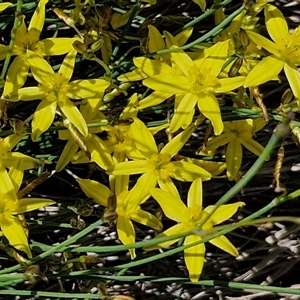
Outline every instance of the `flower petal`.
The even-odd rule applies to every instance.
[[[257,142],[251,139],[249,140],[245,140],[241,141],[242,145],[246,147],[247,149],[253,153],[258,156],[260,156],[264,149],[264,147]]]
[[[118,197],[122,192],[127,191],[128,191],[129,185],[129,175],[119,175],[117,176],[110,176],[109,178],[109,182],[111,190],[114,191],[115,196]]]
[[[237,202],[235,203],[222,205],[217,208],[217,209],[212,215],[209,219],[209,223],[210,222],[212,226],[214,226],[223,222],[229,219],[230,218],[237,212],[238,208],[243,206],[246,204],[243,202]],[[204,210],[208,214],[210,214],[212,210],[213,210],[215,206],[213,205],[209,205],[211,206],[207,206]]]
[[[164,180],[158,179],[158,184],[161,189],[172,194],[173,195],[177,198],[180,198],[180,195],[175,185],[171,179],[172,178],[168,177]]]
[[[31,68],[31,73],[32,71],[33,77],[40,83],[49,86],[49,74],[54,74],[54,72],[52,68],[47,61],[37,54],[28,49],[27,50],[27,60]]]
[[[187,28],[176,35],[175,38],[179,46],[181,46],[185,44],[191,35],[193,31],[193,29],[194,28],[190,27],[188,28]]]
[[[20,55],[16,57],[15,58],[9,68],[4,86],[3,95],[5,97],[10,94],[17,94],[19,89],[23,86],[27,78],[28,71],[29,69],[29,65],[26,59],[26,55]]]
[[[137,161],[122,162],[115,165],[109,168],[108,169],[106,172],[111,175],[131,175],[143,173],[147,171],[147,166],[148,162],[145,160],[135,160]]]
[[[7,96],[5,100],[10,101],[18,101],[20,100],[25,101],[29,101],[39,99],[44,99],[45,97],[45,93],[38,87],[26,87],[18,90],[17,94],[12,94]]]
[[[175,109],[175,113],[171,120],[170,129],[171,132],[175,132],[184,125],[190,114],[190,113],[193,109],[199,98],[198,95],[191,93],[187,92],[184,96],[180,102],[179,106]]]
[[[271,53],[279,57],[280,57],[280,54],[278,46],[274,43],[268,39],[263,36],[251,31],[247,31],[247,34],[252,41],[256,44],[264,48]]]
[[[82,135],[86,137],[88,134],[88,129],[85,120],[81,114],[78,109],[74,104],[74,103],[67,98],[63,98],[65,99],[59,99],[58,104],[60,108],[69,121],[79,130]]]
[[[237,139],[233,139],[235,140],[230,141],[227,148],[226,155],[227,175],[229,179],[229,180],[233,180],[235,177],[237,173],[240,168],[242,160],[242,148],[240,143]]]
[[[73,72],[74,67],[76,58],[76,53],[78,53],[74,50],[73,50],[69,52],[63,61],[58,72],[64,76],[64,79],[67,83],[71,79]]]
[[[118,236],[122,243],[125,245],[133,244],[135,241],[135,231],[132,223],[130,219],[121,215],[119,215],[117,219],[117,228]],[[131,257],[131,259],[134,259],[136,257],[134,248],[129,249],[129,250]]]
[[[90,152],[92,161],[96,162],[101,168],[105,170],[114,164],[110,153],[109,150],[104,142],[97,135],[93,134],[91,138],[86,141],[87,147]]]
[[[195,128],[194,126],[191,126],[189,127],[177,135],[169,142],[164,146],[160,153],[167,153],[171,155],[171,157],[178,153],[180,149],[184,146],[194,132]]]
[[[284,65],[284,70],[291,88],[294,95],[297,99],[298,103],[300,103],[300,76],[299,71],[296,66],[287,63],[285,64]]]
[[[131,133],[135,144],[138,150],[141,154],[147,158],[150,158],[153,153],[157,153],[157,148],[155,140],[153,136],[145,124],[137,118],[132,118],[135,120],[134,121],[131,125]]]
[[[1,222],[1,229],[3,233],[8,240],[10,244],[11,245],[17,249],[22,251],[26,253],[30,259],[32,255],[29,247],[27,238],[23,228],[20,222],[17,217],[15,217],[11,216],[8,220]]]
[[[279,73],[285,65],[284,61],[281,60],[274,56],[269,56],[265,58],[259,63],[251,70],[246,78],[244,83],[244,87],[250,87],[259,85],[264,83],[270,80],[274,80],[274,79]],[[269,67],[272,66],[272,68]]]
[[[79,184],[84,193],[89,197],[95,199],[93,200],[103,206],[107,206],[107,203],[108,199],[112,194],[111,190],[109,188],[102,184],[93,180],[87,179],[76,178],[76,180]]]
[[[32,124],[32,140],[35,141],[39,138],[41,134],[45,132],[51,125],[54,119],[56,111],[57,103],[55,102],[47,101],[49,100],[45,99],[40,102],[40,103],[36,109],[33,119]]]
[[[172,58],[175,63],[180,69],[182,73],[186,76],[189,76],[191,71],[191,69],[195,69],[196,68],[195,64],[189,56],[183,51],[179,51],[175,52],[172,52],[171,55]],[[173,46],[172,48],[178,48],[174,46]]]
[[[206,146],[206,150],[214,150],[221,146],[222,146],[228,143],[229,142],[229,138],[228,138],[227,134],[221,134],[221,135],[210,139],[207,144]]]
[[[245,78],[244,76],[239,76],[232,78],[228,78],[220,79],[219,82],[221,85],[222,86],[218,86],[215,90],[216,93],[225,93],[233,90],[243,85]]]
[[[163,190],[156,188],[149,188],[149,191],[151,195],[159,204],[164,212],[164,214],[170,219],[179,222],[186,222],[188,219],[188,210],[186,206],[184,204],[181,199],[176,197],[172,194]]]
[[[148,31],[149,29],[148,36],[148,49],[150,53],[153,52],[157,52],[157,51],[165,49],[165,44],[163,39],[160,33],[157,29],[157,28],[151,25],[148,25]]]
[[[28,27],[28,31],[33,30],[37,32],[39,37],[39,35],[43,28],[45,19],[45,5],[47,4],[48,0],[40,0],[36,9],[32,17]]]
[[[264,8],[266,26],[269,34],[273,40],[277,43],[282,41],[282,38],[284,38],[289,34],[288,27],[287,23],[281,11],[274,6],[269,4],[267,4]]]
[[[161,231],[163,228],[162,224],[159,220],[158,218],[146,211],[139,209],[136,213],[136,214],[131,215],[131,219],[139,223],[152,228],[156,230]]]
[[[238,251],[234,245],[224,236],[220,236],[218,237],[213,239],[209,241],[212,244],[226,252],[236,257],[239,254]]]
[[[162,233],[156,236],[156,238],[167,237],[169,237],[175,235],[182,234],[192,229],[187,229],[186,225],[181,223],[173,226]],[[179,238],[161,243],[151,246],[143,248],[148,251],[149,251],[161,248],[167,247],[171,245],[179,240]]]
[[[190,92],[191,81],[186,77],[181,75],[171,74],[166,75],[164,74],[159,74],[161,75],[156,75],[151,77],[144,80],[143,81],[143,85],[152,89],[158,91],[165,93],[176,94],[183,94],[189,92]]]
[[[5,168],[1,165],[0,166],[0,178],[1,194],[7,196],[8,199],[11,200],[17,201],[18,200],[17,197],[13,184]]]
[[[174,94],[159,92],[160,91],[155,91],[148,96],[140,101],[139,102],[138,106],[140,110],[141,110],[145,108],[155,106],[161,103],[171,97]]]
[[[148,58],[144,57],[136,57],[138,58],[134,58],[133,61],[136,67],[140,69],[143,73],[147,74],[147,76],[152,76],[163,73],[168,74],[172,73],[172,68],[165,63],[156,60],[152,60]]]
[[[103,79],[87,79],[85,80],[77,80],[73,81],[68,84],[68,91],[67,96],[72,99],[93,98],[99,97],[101,100],[106,88],[111,84],[107,81]]]
[[[128,210],[133,211],[142,203],[144,202],[145,198],[148,198],[150,194],[149,192],[149,188],[151,187],[155,187],[157,183],[157,179],[155,175],[151,172],[146,172],[140,177],[139,178],[133,188],[131,189],[128,200],[129,204],[128,205]]]
[[[187,202],[187,206],[190,208],[195,207],[202,207],[202,194],[203,196],[202,182],[201,178],[196,178],[192,183],[190,188],[188,192]]]
[[[76,153],[79,147],[78,146],[73,140],[69,140],[65,146],[60,156],[55,168],[56,172],[59,172],[64,169],[67,164],[71,161],[73,157]]]
[[[170,176],[171,177],[181,181],[192,181],[196,179],[201,177],[203,181],[204,180],[208,180],[211,178],[211,174],[202,168],[194,164],[183,161],[175,161],[170,163],[174,164],[173,165],[175,169],[175,171],[171,171],[169,172]]]
[[[220,108],[218,102],[218,101],[212,93],[201,93],[201,95],[199,95],[198,104],[199,109],[204,116],[208,118],[211,122],[214,129],[214,134],[217,135],[221,134],[223,131],[224,127],[221,116]]]
[[[192,282],[196,282],[198,281],[203,269],[205,254],[205,247],[204,242],[200,244],[184,249],[184,257],[185,263],[189,272],[189,277]],[[200,236],[193,234],[195,235],[190,235],[186,237],[184,242],[184,246],[200,241],[202,239]]]
[[[78,38],[67,38],[61,37],[59,38],[47,38],[42,40],[37,43],[41,45],[40,47],[43,49],[44,55],[45,56],[62,55],[71,51],[74,50],[73,46],[73,42],[78,41]]]
[[[17,210],[12,214],[21,214],[27,212],[44,207],[50,205],[55,204],[56,202],[50,199],[36,198],[26,198],[22,199],[19,199],[18,204],[18,206]]]

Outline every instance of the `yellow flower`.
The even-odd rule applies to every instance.
[[[10,2],[2,2],[4,3],[0,3],[0,12],[1,12],[7,8],[10,7],[12,7],[14,4]]]
[[[199,178],[194,180],[189,190],[187,200],[187,206],[181,201],[180,197],[163,190],[155,188],[149,188],[150,193],[157,201],[168,218],[179,223],[173,226],[157,236],[157,238],[181,234],[195,229],[200,233],[195,234],[191,234],[185,237],[184,246],[200,241],[207,235],[206,232],[212,230],[214,226],[227,220],[236,212],[238,208],[245,204],[242,202],[238,202],[231,204],[221,205],[208,219],[199,229],[199,225],[210,213],[214,208],[213,204],[203,209],[202,204],[202,180]],[[201,274],[204,265],[205,249],[204,243],[203,243],[184,249],[184,257],[185,263],[189,272],[189,277],[192,282],[197,282]],[[211,239],[209,242],[214,245],[234,256],[238,256],[238,251],[224,235],[219,236],[219,237]],[[153,250],[171,245],[179,239],[161,243],[157,245],[145,248],[147,250]]]
[[[170,177],[183,181],[192,181],[197,178],[201,177],[205,180],[211,179],[211,174],[200,167],[182,160],[178,161],[171,161],[172,157],[183,147],[193,132],[194,128],[193,125],[179,134],[164,146],[160,151],[156,145],[154,138],[149,130],[143,122],[136,118],[134,118],[134,122],[131,126],[131,132],[137,149],[143,157],[143,159],[134,159],[133,161],[121,162],[107,169],[107,173],[113,175],[143,174],[140,178],[147,178],[150,182],[154,181],[159,184],[160,187],[173,192],[177,191]]]
[[[178,98],[179,103],[175,108],[175,113],[171,121],[170,129],[173,133],[181,127],[186,127],[187,121],[191,122],[196,103],[201,113],[211,121],[216,135],[219,135],[223,130],[223,125],[218,101],[214,94],[228,92],[242,85],[245,77],[225,78],[219,80],[218,76],[227,58],[228,46],[228,41],[225,42],[220,42],[204,51],[200,58],[192,61],[188,55],[182,51],[171,53],[172,59],[179,69],[181,70],[182,74],[178,74],[174,73],[173,69],[162,63],[152,61],[146,58],[140,58],[138,67],[151,76],[143,81],[144,85],[156,91],[171,94],[175,94]]]
[[[104,185],[92,180],[76,178],[85,194],[89,197],[93,198],[96,202],[103,206],[108,206],[108,199],[114,195],[116,198],[116,202],[115,213],[117,214],[115,222],[116,221],[117,230],[119,238],[124,245],[133,244],[135,241],[135,231],[131,220],[150,227],[156,230],[162,230],[162,224],[156,217],[140,208],[140,204],[144,203],[150,196],[148,191],[145,187],[155,186],[155,181],[144,177],[140,177],[134,186],[130,191],[128,190],[129,180],[129,176],[118,176],[110,178],[110,189]],[[132,259],[135,259],[135,249],[129,249]]]
[[[102,97],[105,89],[111,84],[103,79],[92,79],[69,81],[72,75],[75,62],[76,54],[75,50],[71,51],[65,58],[58,72],[55,74],[52,68],[43,58],[31,51],[27,50],[33,76],[39,83],[39,87],[26,87],[18,90],[16,94],[7,95],[5,100],[12,101],[24,100],[25,101],[38,99],[42,100],[38,106],[34,114],[32,124],[32,140],[36,141],[40,136],[44,132],[51,126],[57,111],[71,122],[79,131],[84,136],[88,136],[88,131],[87,126],[83,117],[75,105],[70,99],[78,99]]]
[[[4,168],[0,165],[0,177],[3,182],[5,178],[5,184],[0,186],[0,224],[1,230],[3,234],[8,240],[11,246],[15,247],[16,249],[25,252],[30,259],[32,256],[26,235],[23,227],[20,221],[16,215],[21,214],[49,205],[56,203],[50,199],[34,198],[26,198],[18,200],[17,196],[18,186],[14,186],[12,181]]]
[[[49,0],[40,0],[27,29],[23,18],[22,22],[17,31],[16,38],[13,50],[13,55],[17,55],[9,68],[6,79],[3,92],[3,96],[15,92],[25,84],[29,68],[33,64],[28,59],[31,51],[41,56],[61,55],[73,50],[72,43],[79,38],[49,38],[39,41],[39,37],[43,27],[45,18],[45,6]],[[0,59],[4,59],[9,46],[1,46]]]
[[[208,141],[206,148],[203,154],[212,150],[214,150],[223,145],[228,144],[226,152],[226,157],[227,175],[230,180],[233,180],[237,174],[242,162],[242,145],[252,152],[256,155],[259,156],[262,152],[264,148],[257,142],[252,139],[254,133],[258,131],[264,127],[266,123],[263,119],[249,119],[245,120],[241,120],[228,122],[224,122],[224,132],[220,136],[212,138]]]
[[[265,58],[251,70],[246,79],[244,85],[246,87],[256,86],[273,79],[279,74],[283,68],[292,90],[299,103],[300,95],[300,76],[297,67],[300,63],[300,28],[299,26],[290,34],[287,23],[279,9],[267,3],[264,10],[267,30],[274,42],[273,42],[262,36],[254,32],[248,31],[248,35],[253,42],[269,51],[269,52],[273,54]]]

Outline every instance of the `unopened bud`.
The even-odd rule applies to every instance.
[[[250,42],[250,40],[245,30],[244,29],[240,29],[238,36],[239,34],[239,38],[240,42],[244,49],[245,49],[249,46]]]
[[[243,59],[239,57],[234,61],[234,62],[231,67],[228,73],[228,77],[233,77],[237,76],[240,69],[243,63]]]
[[[98,40],[93,43],[92,44],[90,48],[92,52],[95,52],[101,49],[104,43],[103,39],[100,39]]]
[[[86,54],[87,50],[87,48],[86,44],[79,41],[74,41],[73,44],[73,48],[79,53],[83,55]]]

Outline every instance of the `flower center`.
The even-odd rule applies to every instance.
[[[215,76],[211,74],[209,69],[204,69],[200,71],[195,67],[190,70],[190,77],[189,75],[192,84],[191,85],[191,92],[194,93],[198,93],[204,90],[208,92],[213,92],[216,88],[220,86],[220,83],[216,76]]]
[[[47,100],[52,102],[61,100],[62,102],[67,96],[68,88],[68,84],[63,74],[59,73],[56,73],[52,74],[48,74],[49,79],[47,83],[44,84],[40,84],[39,88],[43,91],[45,95]]]
[[[299,52],[300,46],[300,34],[299,27],[295,29],[295,31],[291,34],[289,34],[285,37],[280,40],[282,41],[277,42],[280,52],[282,56],[283,57],[291,63],[295,64],[299,64],[300,62],[300,50]]]
[[[9,225],[10,222],[11,224],[11,220],[14,212],[16,211],[18,203],[15,201],[8,199],[3,194],[3,197],[1,197],[0,206],[0,225],[5,224],[5,225]]]
[[[169,172],[173,170],[173,168],[171,164],[170,165],[171,155],[167,153],[160,153],[158,154],[153,154],[148,162],[149,164],[149,168],[152,169],[156,176],[163,180],[166,180],[169,176]]]

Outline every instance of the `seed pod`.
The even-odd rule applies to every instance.
[[[241,67],[243,63],[243,58],[238,57],[234,62],[231,67],[228,73],[228,77],[233,77],[237,76]]]
[[[245,51],[246,49],[249,45],[250,44],[250,40],[245,30],[241,28],[238,34],[239,38],[241,44],[244,49]]]
[[[103,39],[100,39],[98,40],[93,43],[92,44],[90,47],[91,51],[94,52],[95,52],[101,49],[104,43]]]
[[[72,43],[74,49],[79,53],[83,55],[85,55],[87,52],[87,46],[86,44],[79,41],[74,41],[73,44]]]

